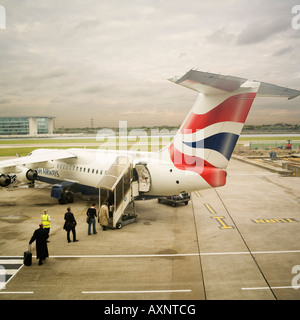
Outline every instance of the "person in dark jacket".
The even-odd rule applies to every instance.
[[[97,212],[95,208],[95,204],[91,204],[93,205],[89,208],[88,209],[86,214],[88,218],[87,217],[88,227],[88,235],[91,235],[91,226],[93,223],[93,234],[97,234],[96,229],[96,222],[95,218],[97,217]]]
[[[39,259],[39,265],[43,265],[42,261],[49,257],[47,245],[47,240],[49,236],[47,231],[44,228],[43,224],[42,223],[39,225],[39,229],[35,230],[31,239],[29,242],[29,244],[34,243],[32,242],[36,241],[36,249],[37,259]]]
[[[73,214],[70,207],[68,207],[64,217],[65,221],[64,228],[67,232],[67,240],[69,244],[71,242],[70,237],[70,231],[72,231],[73,237],[73,242],[75,242],[80,241],[76,239],[76,233],[75,228],[77,224],[77,223]]]

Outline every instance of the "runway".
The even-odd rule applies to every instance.
[[[300,194],[300,177],[285,177],[245,163],[232,159],[228,168],[227,185],[221,188],[194,192],[188,205],[174,208],[164,204],[160,204],[155,200],[136,202],[138,221],[119,230],[102,231],[98,226],[96,235],[88,236],[84,213],[91,202],[77,198],[72,206],[77,222],[78,243],[67,243],[66,234],[63,228],[65,207],[58,205],[55,199],[50,198],[50,188],[43,185],[36,189],[18,188],[8,191],[3,188],[0,192],[0,264],[2,258],[20,259],[27,248],[29,240],[33,232],[38,226],[43,209],[47,208],[52,219],[48,248],[50,256],[42,266],[38,266],[37,261],[34,257],[32,267],[20,266],[0,292],[0,300],[31,299],[51,299],[150,300],[267,300],[300,299]]]

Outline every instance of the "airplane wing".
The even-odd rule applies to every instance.
[[[73,159],[77,156],[69,152],[64,150],[54,149],[37,149],[27,156],[15,158],[7,160],[0,161],[0,173],[4,174],[5,173],[11,173],[19,171],[18,166],[24,166],[28,168],[33,169],[46,165],[49,161],[58,160]]]
[[[167,80],[179,84],[195,91],[203,93],[208,95],[221,94],[225,92],[233,92],[238,89],[245,84],[248,80],[244,78],[237,77],[211,73],[207,72],[202,72],[195,70],[191,70],[181,77],[175,77]],[[256,96],[279,97],[286,97],[290,100],[295,98],[300,95],[300,91],[298,90],[282,87],[268,83],[258,81],[254,81],[260,83],[259,89]]]

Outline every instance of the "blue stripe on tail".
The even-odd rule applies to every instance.
[[[202,148],[214,150],[220,153],[228,160],[229,160],[231,156],[237,141],[239,137],[240,136],[235,134],[229,133],[219,133],[202,140],[201,140],[194,142],[183,142],[184,144],[193,148]]]

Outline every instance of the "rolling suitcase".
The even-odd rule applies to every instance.
[[[23,261],[24,265],[29,266],[31,266],[32,262],[32,258],[31,247],[29,244],[28,249],[28,251],[25,251],[24,254],[24,259]]]

